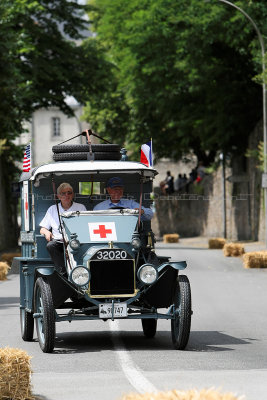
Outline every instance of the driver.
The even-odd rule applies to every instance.
[[[113,177],[108,180],[106,187],[108,193],[110,198],[98,204],[94,207],[94,210],[106,210],[111,208],[115,208],[119,207],[139,210],[139,203],[131,199],[124,199],[123,196],[124,188],[124,184],[123,180],[119,177]],[[147,221],[151,220],[153,216],[153,212],[150,208],[146,208],[142,206],[141,211],[141,217],[142,221]]]

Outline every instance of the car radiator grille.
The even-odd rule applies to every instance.
[[[130,296],[135,294],[135,267],[134,260],[130,259],[122,260],[107,260],[103,261],[93,260],[89,262],[89,267],[91,274],[89,289],[89,293],[93,298],[93,296],[114,297],[117,295],[130,295]]]

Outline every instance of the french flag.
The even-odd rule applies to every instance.
[[[145,144],[144,143],[141,147],[141,153],[140,162],[144,164],[149,167],[153,167],[153,160],[152,143],[152,138],[150,141]]]

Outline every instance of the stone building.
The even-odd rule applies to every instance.
[[[25,123],[26,132],[19,136],[14,142],[18,145],[25,145],[31,141],[32,145],[32,167],[53,161],[52,160],[52,147],[72,137],[77,135],[84,130],[88,128],[88,124],[84,122],[81,122],[80,118],[82,114],[82,106],[72,97],[67,97],[66,102],[72,109],[74,112],[74,117],[68,117],[59,109],[55,107],[51,107],[48,109],[40,108],[33,113],[31,121]],[[72,140],[70,144],[76,144],[81,143],[81,137]]]

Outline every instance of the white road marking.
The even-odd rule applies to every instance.
[[[113,332],[119,332],[119,324],[117,320],[113,321],[109,320],[109,327],[111,331],[112,335],[113,344],[120,363],[122,369],[126,377],[132,386],[141,394],[147,392],[156,392],[157,390],[155,386],[145,377],[138,367],[133,361],[131,357],[127,351],[122,341],[119,336]]]

